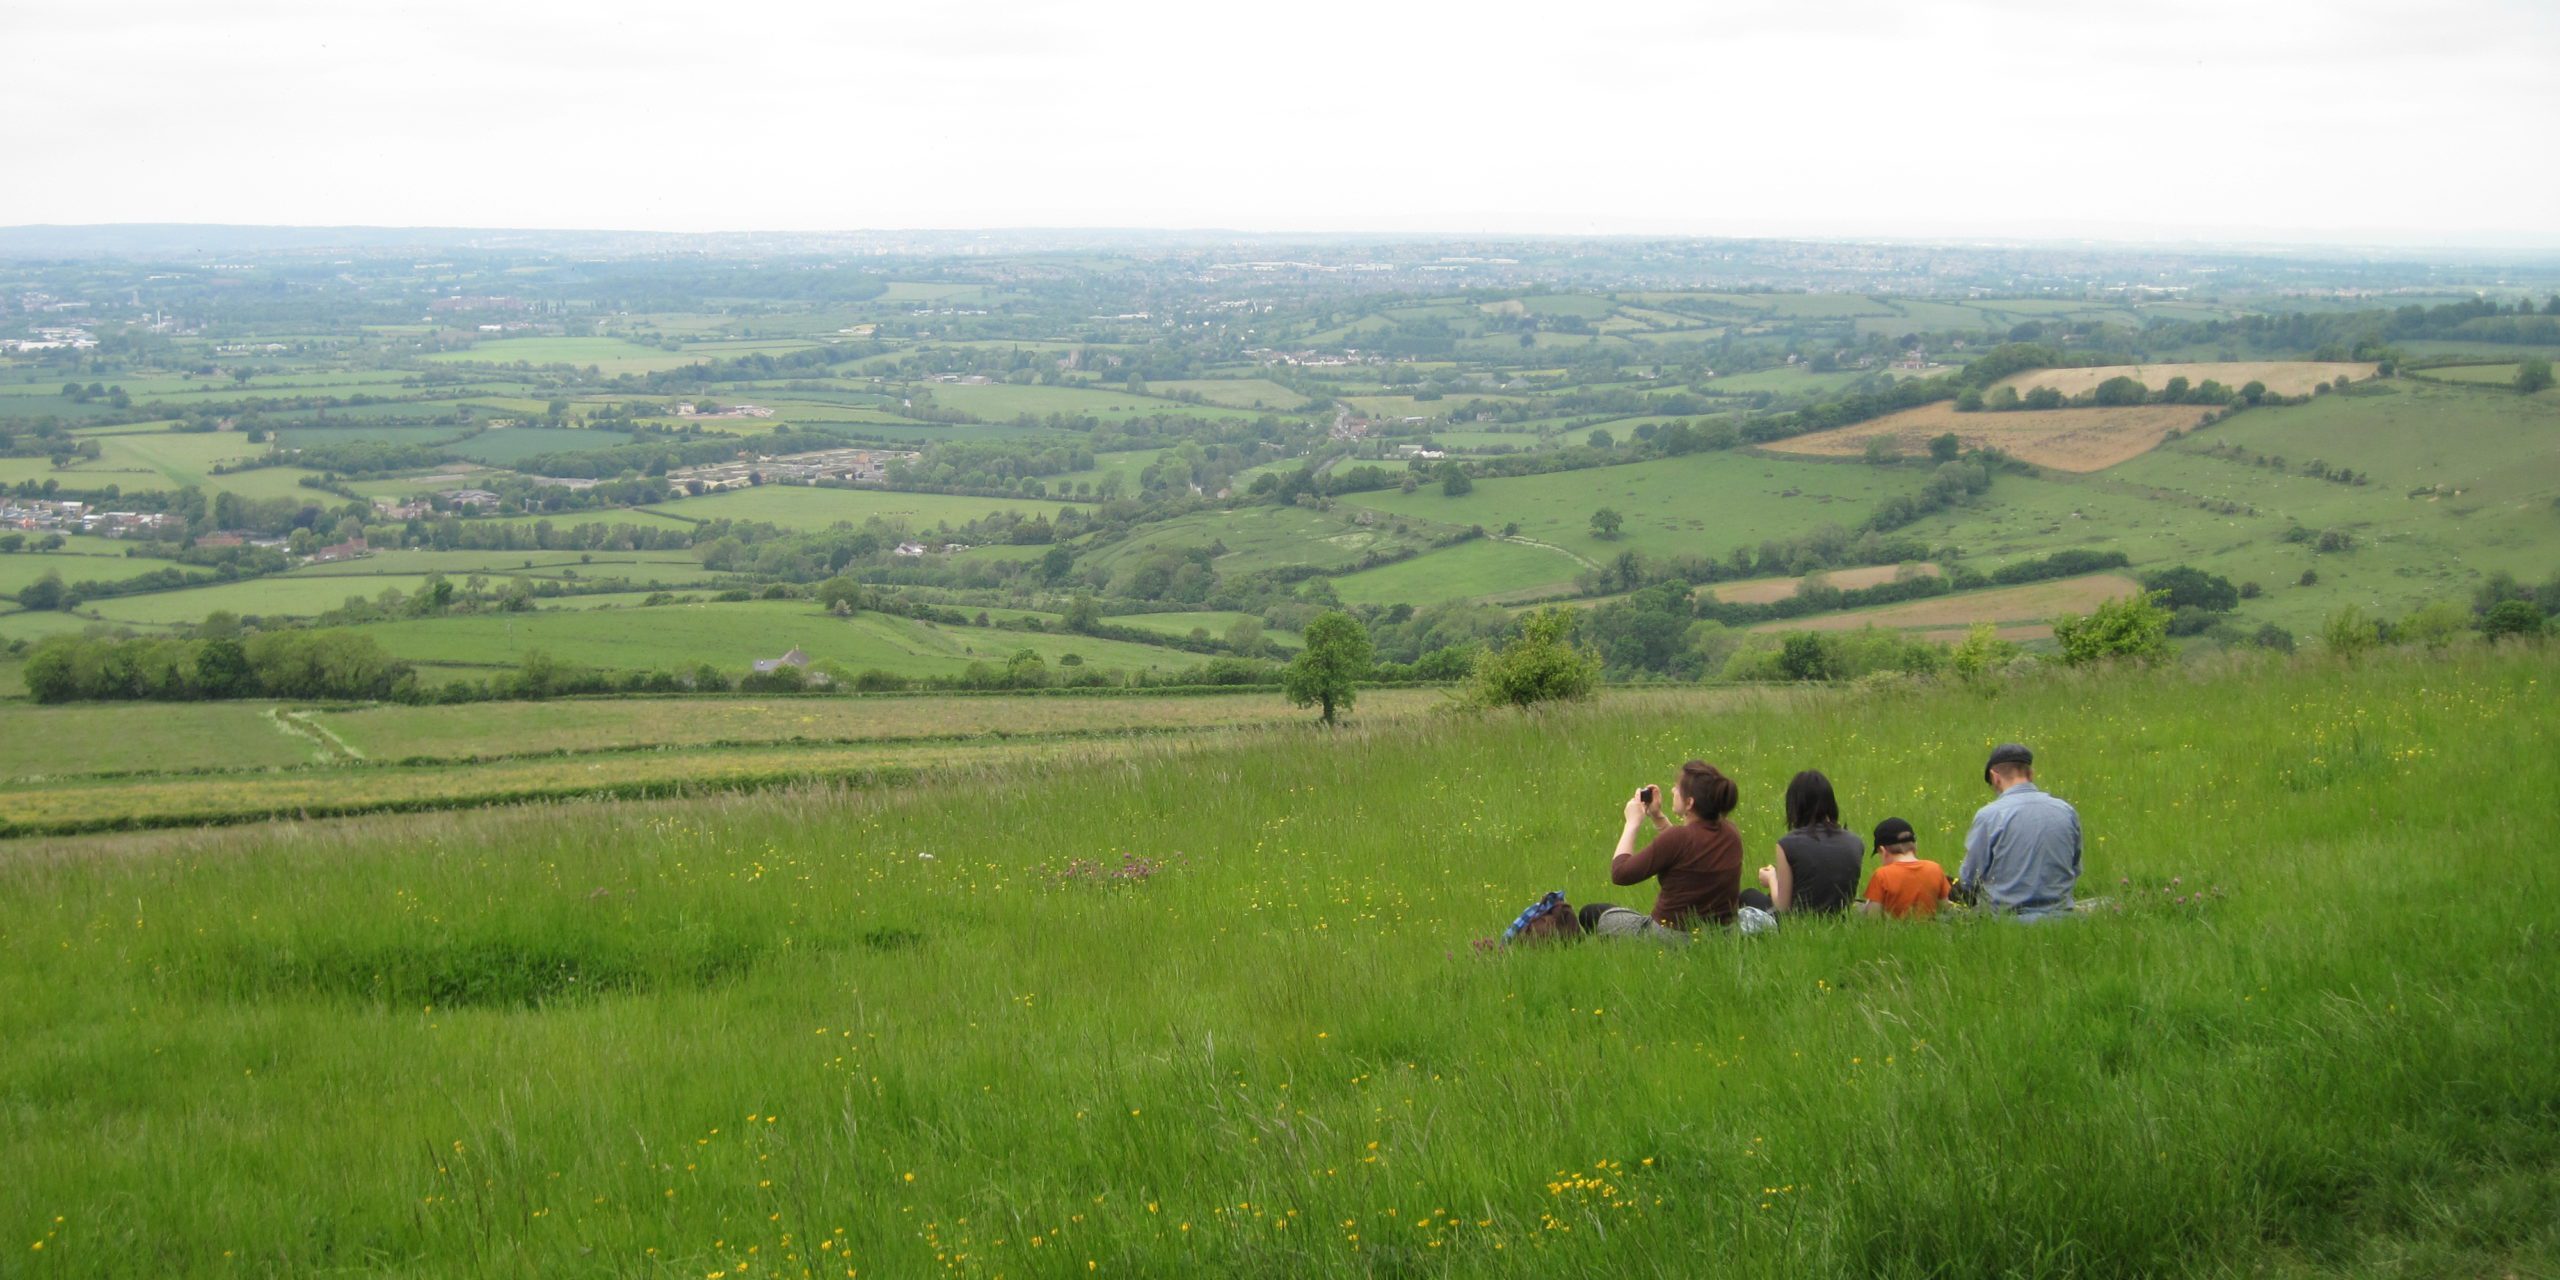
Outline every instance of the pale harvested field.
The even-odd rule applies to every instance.
[[[2022,395],[2035,387],[2049,387],[2069,397],[2086,393],[2110,378],[2127,375],[2157,393],[2174,377],[2185,377],[2194,386],[2210,379],[2235,390],[2252,381],[2262,382],[2270,391],[2289,396],[2310,394],[2315,385],[2331,382],[2342,375],[2356,382],[2375,376],[2379,366],[2369,362],[2257,361],[2100,366],[2035,370],[2014,374],[1994,386],[2012,386]]]
[[[1810,578],[1777,578],[1733,583],[1710,587],[1710,594],[1719,601],[1738,604],[1771,603],[1793,597]],[[1903,566],[1880,565],[1831,571],[1809,577],[1822,579],[1837,589],[1848,590],[1879,585],[1896,579]],[[1933,563],[1912,566],[1923,576],[1935,576],[1941,571]]]
[[[1959,413],[1950,401],[1940,401],[1855,425],[1769,443],[1764,447],[1777,452],[1833,457],[1860,457],[1870,437],[1891,436],[1906,457],[1925,457],[1929,439],[1953,431],[1966,448],[1993,447],[2033,464],[2063,471],[2092,473],[2137,457],[2162,443],[2169,431],[2193,429],[2211,409],[2191,404]]]
[[[1751,628],[1760,631],[1853,630],[1868,626],[1915,631],[1930,639],[1960,639],[1975,622],[1993,622],[2004,639],[2022,640],[2050,637],[2050,619],[2065,613],[2085,613],[2102,603],[2139,593],[2138,582],[2117,574],[2091,575],[1925,599],[1871,609],[1831,614],[1809,619],[1774,621]]]

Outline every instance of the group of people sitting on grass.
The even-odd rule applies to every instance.
[[[2036,787],[2031,750],[2013,742],[1993,749],[1982,774],[1995,796],[1974,815],[1957,878],[1951,881],[1940,864],[1920,857],[1914,827],[1898,817],[1877,824],[1869,847],[1843,826],[1834,786],[1824,774],[1809,769],[1794,776],[1785,793],[1784,812],[1790,830],[1776,842],[1773,861],[1758,870],[1756,890],[1742,887],[1743,840],[1729,816],[1738,804],[1738,785],[1715,766],[1699,759],[1685,762],[1670,790],[1644,785],[1624,804],[1624,827],[1610,859],[1610,882],[1623,887],[1654,881],[1658,892],[1650,914],[1602,902],[1575,908],[1561,891],[1548,894],[1521,913],[1501,938],[1505,944],[1596,936],[1638,937],[1683,943],[1701,924],[1763,932],[1789,916],[1835,916],[1850,910],[1899,918],[1932,918],[1949,902],[2028,921],[2070,913],[2082,861],[2081,826],[2072,805]],[[1870,852],[1879,860],[1860,893],[1862,865]],[[1648,823],[1656,834],[1638,847]]]

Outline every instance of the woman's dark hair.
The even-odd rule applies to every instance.
[[[1714,766],[1702,760],[1693,759],[1683,764],[1676,785],[1680,793],[1689,799],[1694,816],[1711,826],[1719,824],[1738,804],[1738,790],[1736,784]]]
[[[1840,827],[1840,811],[1832,783],[1823,773],[1807,769],[1795,775],[1785,792],[1784,807],[1786,821],[1791,831],[1817,827],[1835,830]]]

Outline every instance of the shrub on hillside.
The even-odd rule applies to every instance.
[[[2141,576],[2142,585],[2148,590],[2159,594],[2164,607],[2174,610],[2194,609],[2212,613],[2225,612],[2237,607],[2241,592],[2226,578],[2188,566],[2181,565],[2147,573]]]
[[[2539,607],[2531,601],[2520,599],[2505,599],[2491,607],[2481,619],[2480,628],[2483,634],[2493,639],[2508,636],[2536,637],[2544,633],[2548,622]]]
[[[1948,656],[1949,665],[1956,675],[1968,683],[1981,683],[2016,659],[2020,652],[2019,646],[1998,636],[1996,627],[1990,622],[1979,622],[1970,628],[1964,640],[1953,647]]]
[[[1577,645],[1571,637],[1578,618],[1571,609],[1552,607],[1531,613],[1521,620],[1519,634],[1501,647],[1480,654],[1475,663],[1471,699],[1481,705],[1525,708],[1538,702],[1578,700],[1589,696],[1598,680],[1601,664],[1598,656]]]
[[[2381,623],[2369,615],[2358,605],[2348,604],[2334,612],[2325,620],[2320,634],[2324,649],[2335,655],[2352,658],[2378,647],[2383,639]]]
[[[2171,614],[2159,605],[2158,593],[2148,592],[2101,604],[2088,615],[2066,614],[2053,621],[2054,636],[2066,664],[2078,666],[2119,659],[2149,662],[2165,659],[2174,653],[2168,634]]]

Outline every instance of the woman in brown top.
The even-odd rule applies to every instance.
[[[1736,784],[1708,762],[1693,759],[1683,765],[1673,788],[1674,813],[1684,821],[1676,827],[1662,814],[1660,790],[1647,786],[1625,805],[1625,825],[1611,861],[1611,883],[1628,887],[1652,879],[1659,883],[1651,918],[1664,925],[1687,929],[1702,921],[1731,925],[1737,912],[1742,856],[1740,834],[1727,819],[1739,800]],[[1658,834],[1640,850],[1635,847],[1641,824],[1649,818]]]

